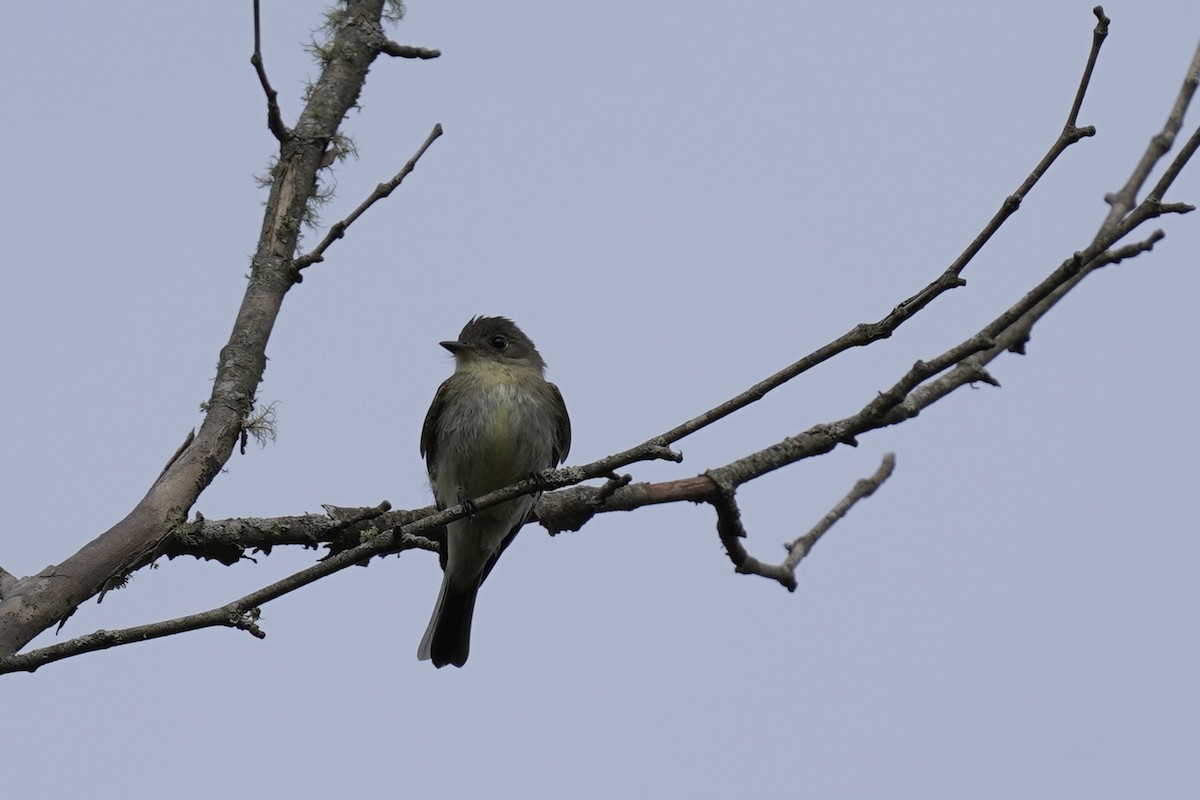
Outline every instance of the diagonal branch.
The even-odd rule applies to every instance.
[[[1100,49],[1108,34],[1111,20],[1106,16],[1102,7],[1098,5],[1092,10],[1097,19],[1097,23],[1093,31],[1093,42],[1085,69],[1078,87],[1075,99],[1065,124],[1065,129],[1073,129],[1076,124],[1079,112],[1093,73]]]
[[[15,653],[36,636],[145,560],[172,527],[185,519],[194,502],[227,463],[250,415],[266,364],[265,350],[286,295],[295,282],[294,259],[302,220],[316,191],[317,174],[326,143],[334,138],[347,112],[356,104],[383,35],[380,19],[385,0],[347,0],[347,22],[334,29],[329,49],[333,54],[313,85],[292,137],[283,142],[266,204],[263,224],[251,266],[251,273],[227,344],[221,350],[204,419],[192,443],[170,463],[128,515],[62,562],[22,581],[0,601],[0,656]]]
[[[873,495],[892,474],[895,467],[895,453],[885,453],[878,470],[868,478],[860,479],[846,496],[809,531],[790,543],[784,545],[788,554],[781,566],[794,574],[795,568],[807,555],[824,534],[845,515],[858,501]]]
[[[1166,192],[1185,166],[1200,147],[1200,126],[1189,138],[1151,191],[1147,199],[1153,202],[1161,201]],[[1193,208],[1186,204],[1163,204],[1159,210],[1168,213],[1186,213]],[[1197,63],[1197,74],[1200,74],[1200,63]]]
[[[355,563],[353,555],[348,551],[224,605],[207,611],[172,619],[114,631],[101,630],[29,652],[0,658],[0,674],[22,671],[31,672],[46,664],[86,653],[211,627],[229,627],[247,631],[256,638],[265,638],[266,634],[258,625],[261,613],[260,606]],[[397,552],[413,549],[430,549],[431,543],[419,537],[399,534],[390,549]],[[393,537],[382,537],[391,543]]]
[[[295,269],[300,270],[324,260],[324,252],[337,240],[343,238],[347,229],[355,221],[375,203],[389,196],[415,168],[416,164],[433,142],[443,134],[443,127],[438,122],[424,142],[399,172],[390,181],[378,185],[375,189],[349,216],[333,225],[319,244],[310,252],[295,260]]]
[[[671,444],[763,398],[766,394],[807,371],[851,348],[866,346],[889,337],[902,325],[944,293],[966,284],[960,275],[980,251],[1019,208],[1022,202],[1066,149],[1082,139],[1096,134],[1093,127],[1076,128],[1076,119],[1088,87],[1096,60],[1107,33],[1108,20],[1098,6],[1095,11],[1098,19],[1089,56],[1066,124],[1044,156],[1014,192],[1006,198],[991,219],[960,255],[936,278],[917,293],[900,303],[885,317],[874,323],[863,323],[731,399],[662,434],[657,440],[663,444]]]
[[[1105,197],[1110,206],[1110,210],[1101,226],[1101,230],[1115,226],[1135,206],[1137,194],[1148,179],[1155,166],[1171,148],[1182,125],[1188,107],[1200,83],[1200,46],[1199,44],[1188,67],[1182,85],[1162,130],[1153,136],[1150,143],[1126,183],[1120,190]],[[1181,161],[1179,157],[1168,171],[1169,179],[1164,175],[1160,185],[1155,188],[1154,194],[1161,199],[1167,187],[1191,154]]]

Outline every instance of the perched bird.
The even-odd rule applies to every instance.
[[[468,322],[456,340],[439,343],[454,355],[457,369],[438,389],[426,417],[419,443],[438,508],[452,507],[559,465],[569,452],[571,433],[568,414],[559,389],[544,379],[545,363],[531,340],[510,320],[503,317],[475,317]],[[449,523],[441,557],[444,575],[434,612],[418,649],[419,660],[430,660],[439,668],[449,663],[461,668],[468,658],[471,623],[478,589],[499,555],[527,519],[538,495],[526,495]]]

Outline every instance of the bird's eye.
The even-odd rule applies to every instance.
[[[507,339],[503,336],[497,335],[490,340],[491,347],[497,351],[502,351],[506,349],[509,343]]]

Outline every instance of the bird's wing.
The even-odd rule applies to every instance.
[[[436,482],[436,429],[445,406],[448,380],[440,385],[435,395],[425,418],[420,438],[420,453],[425,458],[427,469],[431,482]]]
[[[555,404],[555,427],[556,439],[553,454],[555,467],[565,461],[569,451],[571,442],[571,425],[568,413],[561,392],[555,384],[548,382]]]

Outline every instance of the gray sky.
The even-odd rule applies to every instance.
[[[1005,356],[993,368],[1004,389],[963,390],[905,425],[769,476],[741,491],[752,553],[774,559],[892,449],[898,471],[881,492],[852,511],[800,568],[798,592],[731,572],[708,509],[680,505],[600,518],[574,536],[525,531],[482,590],[468,667],[437,671],[414,657],[440,581],[434,557],[419,552],[349,571],[264,608],[265,640],[214,630],[108,651],[1,678],[0,768],[7,796],[240,797],[725,797],[787,792],[818,798],[1193,797],[1200,790],[1196,721],[1200,709],[1194,405],[1200,386],[1193,369],[1200,217],[1166,219],[1167,238],[1150,255],[1096,274],[1035,330],[1028,357]],[[1040,158],[1063,123],[1091,40],[1092,2],[842,4],[665,2],[471,4],[414,0],[394,39],[444,50],[438,61],[379,60],[347,125],[361,155],[338,170],[332,223],[403,164],[437,121],[447,129],[401,190],[368,213],[288,297],[271,343],[262,400],[279,403],[279,442],[235,457],[195,509],[210,518],[318,512],[321,504],[418,506],[430,500],[416,443],[425,408],[452,363],[438,345],[477,312],[512,315],[537,342],[573,414],[572,464],[625,448],[716,404],[862,321],[874,321],[945,268]],[[4,9],[5,289],[0,295],[4,358],[1,566],[23,575],[60,561],[127,512],[194,424],[239,301],[266,194],[253,183],[275,149],[252,67],[250,3],[25,4]],[[969,335],[1086,242],[1173,101],[1200,34],[1194,1],[1108,3],[1113,26],[1080,119],[1100,132],[1066,154],[952,292],[887,341],[818,369],[737,416],[680,443],[685,463],[636,466],[637,481],[689,476],[858,408],[912,365]],[[71,618],[61,637],[207,610],[312,562],[313,552],[284,552],[234,567],[166,562]],[[322,3],[265,1],[265,59],[289,122],[316,68],[303,50]],[[1200,203],[1200,164],[1193,164],[1169,199]]]

